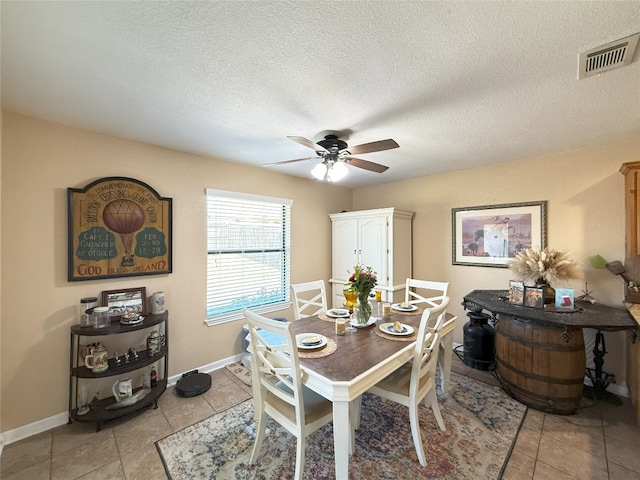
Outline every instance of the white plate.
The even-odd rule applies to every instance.
[[[386,334],[402,336],[410,335],[414,332],[414,328],[410,326],[405,324],[401,324],[403,328],[403,332],[399,332],[393,329],[393,323],[384,323],[379,326],[380,330]]]
[[[327,317],[328,316],[334,318],[346,318],[350,315],[348,310],[344,309],[331,309],[326,312]]]
[[[356,319],[351,319],[353,320],[349,323],[354,327],[359,328],[365,328],[375,324],[378,319],[377,317],[370,317],[369,321],[365,324],[363,324],[359,323]]]
[[[417,310],[417,308],[419,308],[414,305],[410,305],[404,308],[401,304],[397,303],[398,304],[392,304],[392,306],[391,306],[394,310],[406,312],[413,311]]]
[[[327,338],[323,335],[315,333],[304,333],[296,335],[296,339],[297,347],[302,350],[309,349],[317,349],[322,347],[327,344]]]

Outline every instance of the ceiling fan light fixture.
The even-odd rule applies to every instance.
[[[327,174],[327,180],[330,182],[336,182],[342,179],[346,176],[348,172],[348,168],[346,166],[343,162],[335,162],[329,166]]]
[[[324,163],[319,163],[313,168],[311,172],[314,178],[318,180],[324,180],[327,174],[327,165]]]

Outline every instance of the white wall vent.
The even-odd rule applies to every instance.
[[[640,33],[600,46],[579,54],[579,62],[578,79],[582,79],[599,74],[603,72],[624,66],[630,64],[633,58],[640,37]]]

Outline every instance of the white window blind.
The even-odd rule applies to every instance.
[[[207,323],[211,325],[241,318],[243,309],[248,308],[260,313],[289,308],[290,218],[291,200],[207,189],[207,234],[208,242],[207,281]]]

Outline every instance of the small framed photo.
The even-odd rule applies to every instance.
[[[508,302],[512,304],[523,305],[524,299],[524,285],[522,281],[511,280],[509,283],[510,285]]]
[[[133,288],[105,291],[102,292],[102,305],[109,307],[109,314],[112,319],[120,319],[124,313],[136,313],[142,316],[147,315],[146,296],[146,287]]]
[[[556,288],[555,307],[559,309],[574,309],[574,289],[566,288]]]
[[[542,288],[529,287],[525,287],[524,294],[524,305],[530,307],[544,309],[544,292]]]

